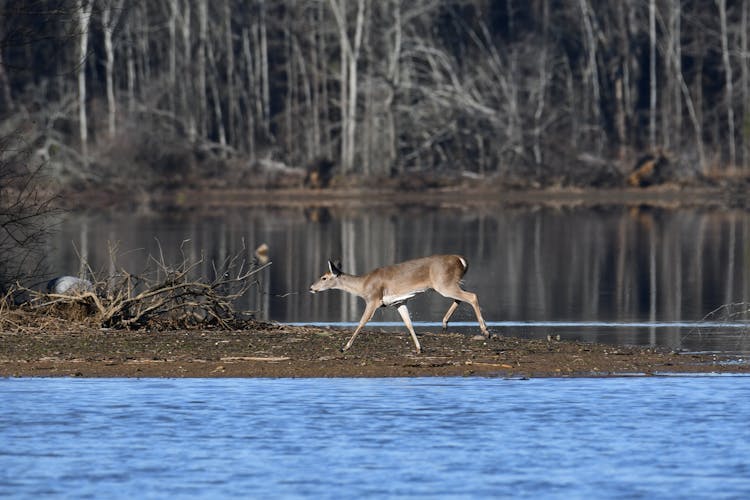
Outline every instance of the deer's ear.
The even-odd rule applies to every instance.
[[[340,270],[341,265],[340,261],[336,261],[334,262],[329,260],[328,262],[328,266],[331,273],[332,274],[337,277],[342,274],[341,268]]]

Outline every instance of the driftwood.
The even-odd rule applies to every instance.
[[[149,257],[149,264],[144,272],[135,274],[122,269],[104,279],[92,279],[93,289],[62,293],[46,293],[19,287],[29,295],[30,300],[23,306],[40,312],[52,312],[67,308],[83,310],[104,328],[134,328],[169,326],[179,327],[204,326],[216,326],[229,329],[239,320],[252,318],[252,311],[236,311],[235,304],[254,286],[258,286],[257,273],[271,265],[270,261],[261,264],[257,257],[248,263],[244,250],[231,256],[219,264],[211,263],[213,278],[199,277],[199,269],[206,263],[203,255],[196,260],[189,260],[182,251],[183,261],[176,265],[166,265],[162,254],[159,258]]]

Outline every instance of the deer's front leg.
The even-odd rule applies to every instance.
[[[355,339],[361,330],[372,317],[378,307],[378,303],[371,301],[367,302],[365,310],[361,318],[359,323],[352,336],[346,344],[341,350],[343,352],[349,349],[352,345]]]

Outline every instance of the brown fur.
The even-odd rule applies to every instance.
[[[637,187],[643,187],[664,182],[667,179],[670,161],[667,155],[660,151],[654,154],[647,154],[638,160],[633,170],[627,177],[627,182],[630,186]]]
[[[490,337],[482,317],[476,295],[461,289],[460,282],[469,266],[465,258],[457,255],[435,255],[378,268],[362,276],[347,275],[336,265],[329,261],[329,270],[310,286],[310,291],[314,293],[330,289],[339,289],[362,297],[366,302],[365,311],[352,337],[343,349],[349,349],[359,332],[370,319],[378,307],[387,306],[396,306],[413,338],[418,353],[422,350],[414,332],[405,303],[416,294],[432,289],[444,296],[454,300],[443,319],[443,329],[447,329],[448,321],[460,302],[467,302],[472,305],[481,329],[485,336]]]

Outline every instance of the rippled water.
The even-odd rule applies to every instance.
[[[0,379],[0,494],[23,498],[68,496],[72,498],[251,497],[309,496],[318,498],[376,496],[559,498],[601,497],[686,498],[742,498],[750,494],[750,378],[736,377],[500,380],[483,378],[286,380],[231,379],[135,380]]]

